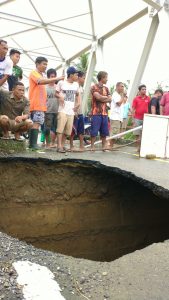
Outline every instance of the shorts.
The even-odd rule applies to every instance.
[[[124,118],[122,123],[121,124],[121,128],[126,130],[128,122],[128,118]]]
[[[57,123],[57,113],[45,113],[44,126],[44,130],[46,133],[52,131],[54,133],[56,133]]]
[[[84,135],[84,119],[83,114],[79,114],[79,115],[74,117],[74,118],[72,133],[71,135],[73,136],[76,135],[80,136],[78,135]]]
[[[116,134],[120,133],[121,125],[121,121],[117,120],[111,120],[111,124],[110,128],[111,126],[110,131],[110,135],[112,136]]]
[[[143,120],[138,119],[134,119],[134,127],[137,127],[143,125]],[[134,135],[139,135],[139,137],[142,133],[142,129],[139,129],[133,132]]]
[[[44,121],[44,119],[45,113],[42,111],[32,111],[31,114],[31,120],[35,123],[39,123],[37,124],[43,125]]]
[[[108,123],[108,116],[106,115],[107,116],[99,115],[93,115],[91,119],[91,135],[92,137],[96,137],[98,134],[98,132],[100,132],[100,136],[104,137],[109,136]]]
[[[28,119],[24,121],[19,122],[19,123],[14,120],[9,119],[6,115],[2,115],[0,117],[0,121],[1,123],[1,118],[2,120],[3,116],[5,116],[6,119],[7,117],[9,124],[9,131],[13,132],[13,133],[22,131],[24,132],[25,130],[25,133],[28,129],[28,125],[31,125],[29,124],[33,122],[29,119]]]
[[[74,115],[68,115],[62,112],[58,112],[57,123],[57,133],[63,134],[62,133],[68,136],[70,136],[72,131],[73,123],[74,119]]]

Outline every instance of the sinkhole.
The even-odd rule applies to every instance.
[[[85,161],[66,160],[60,161],[53,161],[45,159],[4,158],[0,160],[0,231],[4,232],[32,244],[37,247],[76,257],[100,261],[111,261],[121,256],[146,246],[155,242],[163,241],[169,238],[169,200],[158,193],[158,187],[149,182],[144,181],[131,174],[112,167],[107,167],[95,162]]]

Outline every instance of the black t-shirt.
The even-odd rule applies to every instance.
[[[151,115],[151,107],[154,106],[155,106],[156,110],[156,114],[159,115],[160,115],[160,101],[161,97],[154,97],[152,98],[151,99],[151,100],[149,104],[149,112]]]

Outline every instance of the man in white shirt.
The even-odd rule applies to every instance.
[[[77,111],[79,107],[80,102],[79,93],[79,84],[77,83],[78,75],[78,71],[72,66],[67,69],[67,80],[62,81],[62,80],[57,84],[56,89],[57,96],[59,100],[58,118],[57,129],[57,140],[58,146],[57,151],[61,153],[67,152],[66,151],[64,147],[66,137],[71,135],[73,125],[74,115]]]
[[[111,125],[110,134],[111,136],[116,134],[120,133],[121,123],[123,120],[123,112],[124,94],[124,84],[121,82],[117,82],[116,87],[116,89],[112,96],[112,99],[110,111],[110,119]],[[110,142],[111,147],[113,147],[113,138]]]
[[[6,55],[8,51],[8,46],[6,41],[2,40],[0,40],[0,88],[1,88],[5,90],[9,90],[8,85],[8,81],[7,83],[8,76],[12,74],[13,64],[12,60],[9,59],[11,58],[7,58]]]

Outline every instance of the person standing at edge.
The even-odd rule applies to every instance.
[[[6,57],[6,55],[8,51],[8,46],[6,41],[2,40],[0,40],[0,88],[3,88],[5,90],[9,90],[7,79],[8,79],[8,76],[12,74],[13,63],[12,62],[9,58]]]
[[[139,93],[140,94],[133,99],[132,108],[132,114],[134,118],[134,127],[137,127],[143,125],[143,120],[145,112],[146,113],[148,113],[149,105],[150,101],[150,97],[146,95],[146,85],[143,84],[138,87]],[[142,129],[140,129],[133,132],[136,137],[137,141],[137,147],[138,145],[137,152],[140,152],[140,148],[141,140]]]
[[[20,59],[20,53],[21,55],[20,51],[19,51],[15,49],[11,49],[9,54],[11,61],[12,59],[13,65],[12,75],[9,76],[8,79],[9,90],[12,91],[13,87],[17,81],[22,80],[23,74],[23,70],[17,65]]]
[[[116,84],[116,88],[112,96],[112,99],[110,111],[110,123],[111,121],[110,130],[110,136],[120,133],[121,127],[121,125],[123,121],[123,111],[124,113],[123,107],[125,99],[124,86],[125,85],[121,82],[117,82]],[[114,140],[112,138],[110,141],[110,145],[112,148],[114,144]]]
[[[44,57],[37,57],[35,61],[36,66],[36,70],[32,71],[29,77],[29,92],[30,106],[31,118],[33,122],[33,126],[29,134],[29,147],[33,150],[38,150],[39,148],[37,144],[39,128],[44,122],[44,114],[47,109],[46,101],[47,97],[47,95],[45,85],[54,82],[61,80],[65,77],[64,76],[51,78],[45,78],[43,74],[44,74],[47,68],[47,66],[48,60]]]
[[[160,102],[160,115],[162,115],[169,116],[169,91],[165,93],[164,94],[161,99]]]
[[[67,69],[67,80],[61,81],[57,84],[56,90],[58,94],[57,96],[59,99],[58,119],[57,130],[57,140],[58,144],[57,151],[61,153],[65,153],[66,151],[64,145],[65,145],[66,137],[71,135],[73,124],[74,118],[74,114],[77,113],[80,104],[79,91],[79,84],[77,83],[78,77],[78,71],[72,66]]]
[[[83,87],[85,79],[85,73],[81,71],[78,71],[78,81],[79,87],[80,105],[77,113],[77,117],[75,114],[74,121],[73,127],[76,129],[74,130],[73,128],[72,132],[70,139],[70,150],[74,150],[73,141],[75,133],[74,131],[76,131],[78,138],[79,136],[80,144],[80,151],[84,151],[84,117],[82,111],[82,105],[83,91],[84,93]]]
[[[92,101],[92,108],[91,129],[91,150],[94,151],[94,144],[99,131],[102,141],[102,150],[105,151],[106,149],[106,136],[109,136],[108,122],[108,118],[107,103],[111,103],[111,95],[109,90],[106,86],[106,84],[108,80],[108,73],[104,71],[100,71],[97,76],[98,81],[99,82],[91,87]]]

